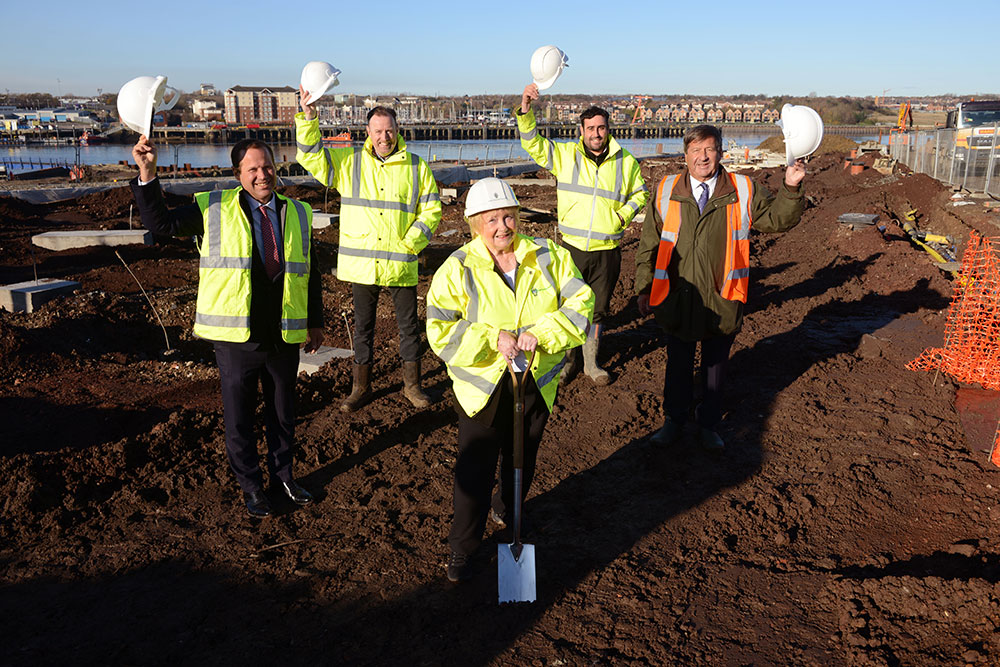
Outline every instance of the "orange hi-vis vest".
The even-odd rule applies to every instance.
[[[750,212],[753,184],[749,177],[733,174],[727,174],[737,191],[737,201],[726,206],[726,217],[728,230],[724,277],[720,290],[721,297],[746,303],[748,288],[750,243],[749,234],[752,221]],[[655,195],[655,205],[663,224],[656,260],[650,300],[652,306],[660,305],[667,296],[670,290],[668,268],[681,224],[681,203],[671,198],[678,176],[674,175],[662,178]]]

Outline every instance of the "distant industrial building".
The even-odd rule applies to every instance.
[[[235,86],[226,90],[224,95],[225,113],[225,121],[230,124],[269,123],[291,124],[298,109],[298,91],[290,86],[274,87]]]

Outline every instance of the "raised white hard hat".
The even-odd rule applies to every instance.
[[[118,112],[122,123],[131,129],[143,135],[149,136],[151,127],[153,114],[173,108],[180,96],[179,90],[166,86],[167,76],[139,76],[125,83],[118,92],[117,103]]]
[[[341,71],[325,61],[311,61],[305,65],[301,73],[300,82],[302,86],[310,95],[304,102],[308,105],[312,104],[321,97],[330,89],[339,85],[338,77]]]
[[[539,90],[544,90],[550,87],[560,75],[563,69],[568,66],[568,56],[558,48],[550,44],[536,49],[532,56],[530,66],[532,77]]]
[[[467,195],[464,214],[466,218],[487,211],[510,207],[519,207],[519,203],[510,185],[501,179],[494,177],[488,177],[475,182],[470,189]]]
[[[786,161],[789,166],[793,164],[797,158],[805,157],[816,151],[822,141],[824,125],[818,113],[810,107],[797,105],[786,104],[782,107],[780,120],[776,123],[782,129],[786,148]]]

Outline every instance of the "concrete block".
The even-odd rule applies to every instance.
[[[30,313],[43,304],[60,296],[74,292],[80,287],[80,282],[43,278],[36,281],[29,281],[0,287],[0,308],[13,312],[25,312]]]
[[[349,358],[353,356],[352,350],[322,346],[314,353],[307,353],[303,350],[300,350],[300,361],[298,369],[298,373],[304,372],[308,375],[315,373],[324,365],[333,359],[338,358]]]
[[[339,221],[339,214],[329,214],[314,211],[312,225],[313,229],[322,229],[331,226],[332,223]]]
[[[32,243],[37,246],[51,250],[58,251],[70,249],[97,246],[117,246],[137,244],[151,245],[153,241],[151,232],[143,230],[95,230],[48,232],[32,236]]]

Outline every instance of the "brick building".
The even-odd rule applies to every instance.
[[[293,124],[294,115],[298,110],[298,91],[290,86],[274,87],[235,86],[226,90],[224,95],[225,111],[225,122],[233,124],[261,123],[284,124]]]

